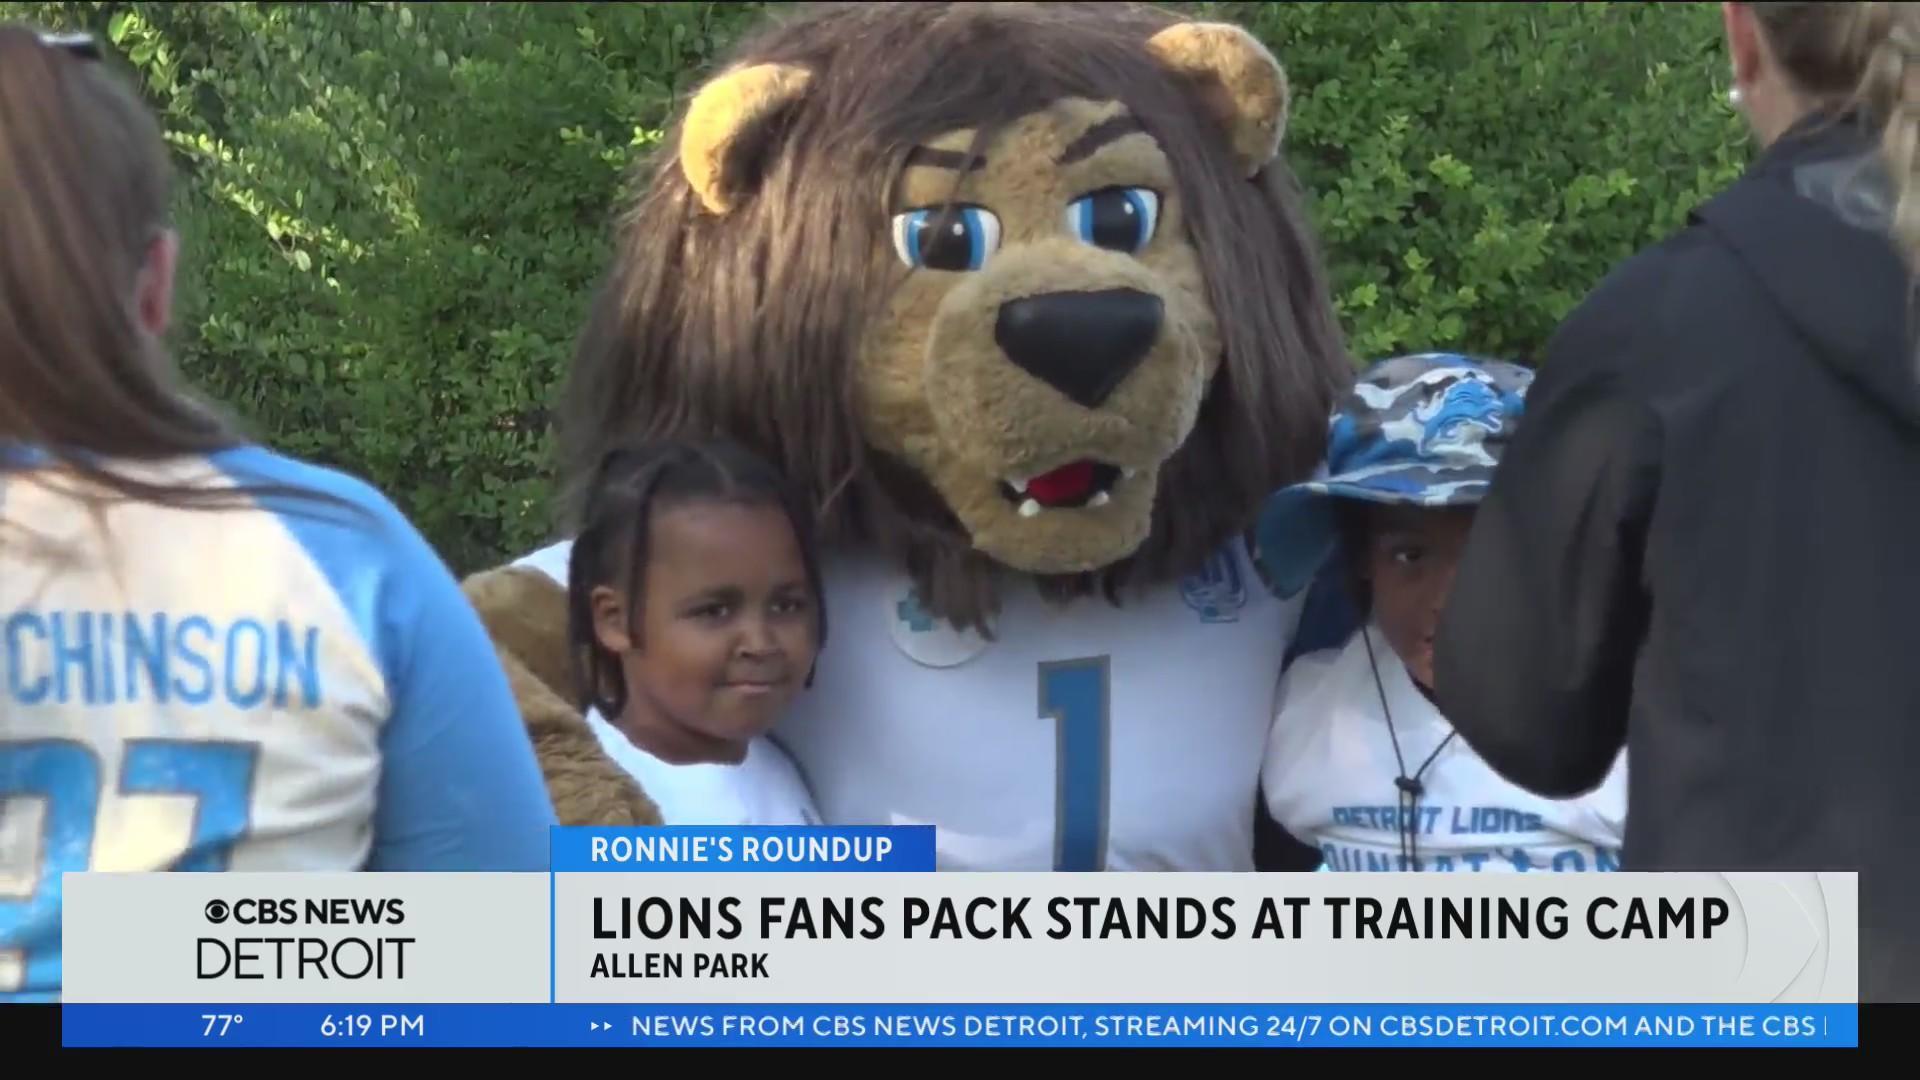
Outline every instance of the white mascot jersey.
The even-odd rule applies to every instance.
[[[808,780],[824,819],[837,824],[934,825],[941,870],[1249,871],[1260,764],[1270,729],[1278,671],[1297,619],[1297,602],[1280,602],[1261,585],[1240,543],[1192,578],[1143,593],[1122,593],[1122,607],[1093,596],[1056,608],[1018,575],[1003,575],[994,640],[959,633],[920,610],[907,575],[877,558],[837,557],[826,564],[829,635],[813,687],[775,731]]]

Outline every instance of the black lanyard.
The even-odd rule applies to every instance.
[[[1434,749],[1410,778],[1406,773],[1404,760],[1367,627],[1363,626],[1361,630],[1395,754],[1398,773],[1394,782],[1399,794],[1397,800],[1398,817],[1397,826],[1404,869],[1418,872],[1417,844],[1419,800],[1425,789],[1421,778],[1440,753],[1458,733],[1452,730]]]

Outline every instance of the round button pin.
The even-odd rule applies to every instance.
[[[887,592],[887,616],[893,642],[902,652],[917,663],[934,668],[958,667],[984,652],[990,643],[977,632],[956,630],[949,622],[926,611],[920,603],[917,592],[911,583],[905,583]]]

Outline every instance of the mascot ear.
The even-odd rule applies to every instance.
[[[1164,67],[1198,81],[1203,88],[1208,105],[1229,134],[1236,159],[1245,175],[1251,177],[1276,156],[1285,129],[1290,101],[1288,81],[1282,65],[1254,36],[1238,26],[1223,23],[1185,22],[1168,27],[1149,38],[1148,47]]]
[[[804,94],[811,77],[806,69],[787,64],[765,63],[728,70],[703,86],[692,99],[683,125],[679,150],[680,167],[700,201],[710,212],[722,216],[735,207],[756,181],[762,141],[773,121]]]

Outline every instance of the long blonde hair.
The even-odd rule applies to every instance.
[[[1880,147],[1893,197],[1889,231],[1910,265],[1920,265],[1920,63],[1920,4],[1899,2],[1822,3],[1818,2],[1759,2],[1750,5],[1770,46],[1796,87],[1819,104],[1858,108],[1881,128]]]

